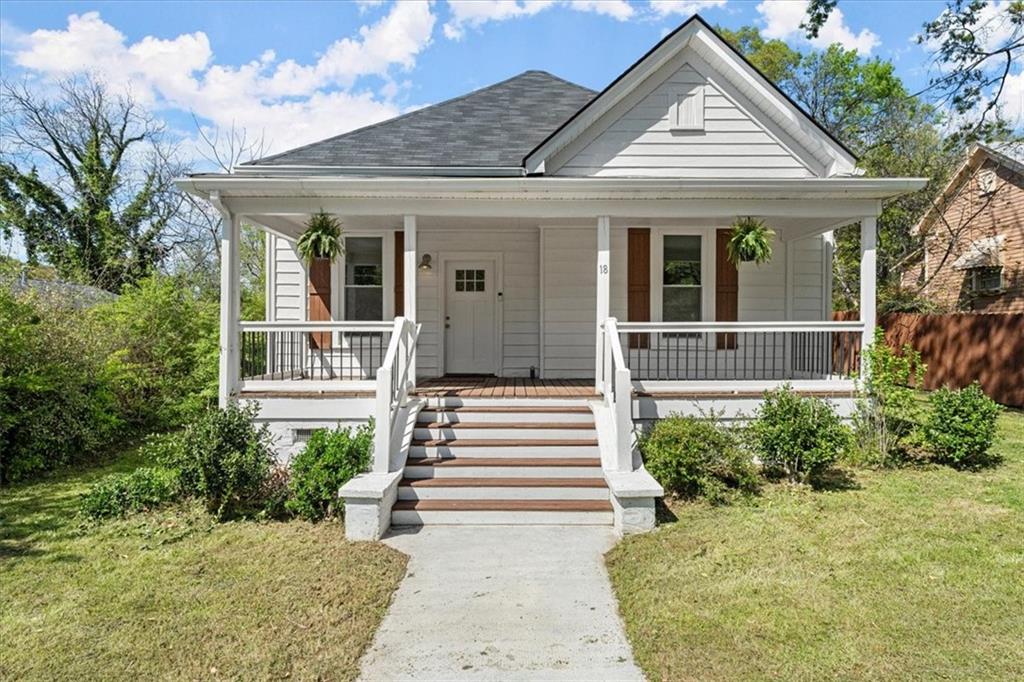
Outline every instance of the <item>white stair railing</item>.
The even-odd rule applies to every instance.
[[[632,383],[631,372],[625,361],[622,351],[616,318],[609,318],[603,323],[602,346],[603,359],[602,368],[602,386],[605,402],[611,411],[614,423],[616,452],[615,466],[617,471],[633,472],[633,458]]]
[[[419,329],[419,325],[403,317],[395,318],[389,345],[382,364],[376,374],[376,400],[373,469],[374,473],[388,473],[396,419],[402,406],[406,404],[410,392],[415,386],[415,377],[412,372]]]

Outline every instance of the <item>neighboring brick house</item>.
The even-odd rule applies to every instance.
[[[915,227],[913,232],[925,234],[925,253],[920,265],[904,274],[903,285],[916,288],[926,283],[921,295],[944,309],[986,312],[1024,312],[1024,157],[1021,146],[979,144],[971,148],[963,165],[959,168],[932,207]]]

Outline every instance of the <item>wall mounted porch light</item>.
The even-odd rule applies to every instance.
[[[419,270],[424,272],[432,270],[431,260],[433,260],[429,254],[424,253],[418,266]]]

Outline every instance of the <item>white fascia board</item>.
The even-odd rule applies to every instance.
[[[853,177],[773,179],[698,179],[535,177],[506,178],[402,178],[302,177],[247,177],[231,174],[211,174],[179,178],[174,182],[182,190],[207,199],[215,192],[222,199],[230,197],[347,197],[369,199],[377,198],[514,199],[718,199],[886,199],[920,189],[928,182],[923,178],[875,178]]]

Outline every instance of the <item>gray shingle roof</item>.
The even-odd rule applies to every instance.
[[[486,166],[520,167],[524,156],[591,99],[596,92],[541,71],[532,70],[468,94],[373,125],[251,162],[258,166],[291,165],[330,166]]]

